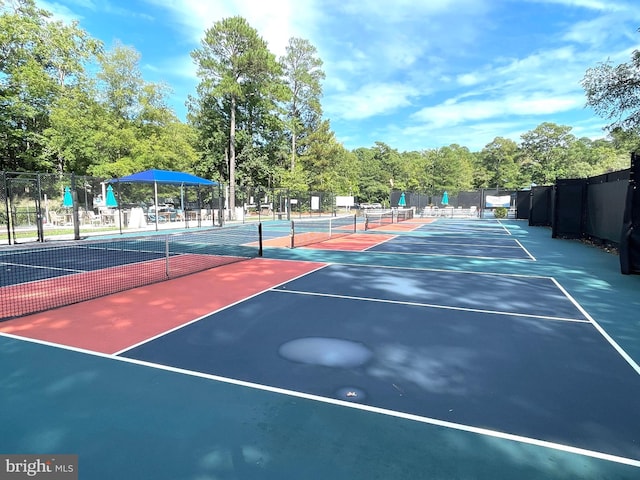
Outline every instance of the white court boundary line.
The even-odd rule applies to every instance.
[[[564,452],[627,465],[640,468],[640,461],[629,458],[528,437],[452,422],[365,405],[345,401],[271,386],[265,385],[209,374],[123,357],[119,357],[112,354],[103,354],[78,348],[64,346],[49,342],[27,338],[0,332],[0,336],[75,352],[88,355],[121,362],[220,382],[293,397],[359,410],[446,428],[537,446]]]
[[[449,310],[461,311],[471,313],[478,313],[520,317],[576,323],[592,323],[587,319],[579,319],[564,317],[560,317],[530,314],[499,311],[444,305],[431,304],[419,302],[411,302],[376,298],[372,297],[364,297],[334,294],[321,293],[292,290],[286,290],[274,288],[273,292],[289,294],[312,296],[371,302],[411,306]]]
[[[568,292],[554,277],[550,278],[563,293],[589,321],[603,337],[640,376],[640,367],[622,347],[608,334],[604,328],[600,326],[598,322],[589,315],[584,309]]]
[[[537,261],[537,259],[529,252],[527,248],[524,247],[518,239],[514,239],[518,244],[526,253],[533,261]]]
[[[504,225],[500,219],[497,219],[497,223],[506,231],[508,235],[512,235],[511,231]]]

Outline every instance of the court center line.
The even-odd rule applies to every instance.
[[[220,382],[254,389],[343,407],[417,422],[501,439],[536,446],[564,452],[636,467],[640,467],[640,460],[633,459],[539,439],[452,422],[366,405],[349,402],[342,400],[260,384],[194,371],[123,357],[75,348],[44,341],[27,338],[0,332],[0,336],[75,352],[121,362]]]
[[[284,290],[275,288],[271,290],[280,293],[302,295],[323,297],[362,301],[366,301],[391,304],[413,306],[460,311],[474,313],[481,313],[498,315],[523,317],[537,319],[590,324],[589,320],[550,316],[508,312],[480,309],[423,303],[419,302],[407,302],[395,300],[382,299],[374,298],[312,292],[292,290]]]

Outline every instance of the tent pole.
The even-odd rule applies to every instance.
[[[157,186],[157,182],[154,181],[154,193],[155,213],[154,217],[155,221],[155,230],[158,231],[158,218],[159,214],[158,209],[158,199]]]

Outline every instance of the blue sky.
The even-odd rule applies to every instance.
[[[586,107],[581,81],[587,69],[608,60],[616,64],[630,61],[632,51],[640,47],[640,10],[634,0],[159,0],[50,0],[37,3],[64,20],[78,19],[81,27],[111,48],[116,40],[137,50],[142,56],[140,68],[146,81],[167,83],[173,91],[169,102],[180,119],[185,120],[187,95],[193,95],[199,80],[189,53],[199,46],[205,30],[222,18],[241,14],[267,42],[274,55],[283,56],[289,37],[307,38],[317,49],[326,73],[322,103],[325,118],[329,119],[338,140],[347,148],[370,147],[379,140],[401,151],[431,149],[456,143],[477,152],[498,136],[520,141],[520,135],[546,121],[573,127],[572,133],[578,137],[603,138],[606,122]]]

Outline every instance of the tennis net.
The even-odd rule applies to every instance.
[[[356,232],[357,219],[355,215],[345,215],[321,219],[305,219],[295,220],[291,222],[291,248],[307,245],[324,241],[334,238],[342,237]]]
[[[109,239],[76,241],[54,245],[37,245],[0,250],[0,320],[26,315],[80,302],[252,258],[262,255],[261,228],[256,223],[190,232]]]
[[[414,209],[395,209],[393,210],[389,210],[369,212],[365,212],[365,230],[373,229],[414,218]]]

